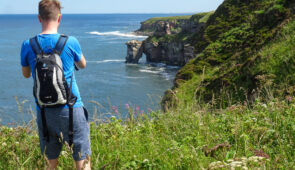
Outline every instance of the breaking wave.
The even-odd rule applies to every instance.
[[[124,60],[103,60],[99,61],[88,61],[86,62],[93,63],[99,63],[97,64],[102,63],[121,63],[126,61]]]
[[[138,71],[148,73],[158,74],[162,72],[163,71],[156,70],[152,71],[154,70],[141,69]]]
[[[123,33],[119,31],[105,32],[100,32],[95,31],[91,32],[88,32],[89,34],[103,36],[117,36],[122,37],[137,38],[147,38],[147,36],[144,36],[136,35],[132,33]]]

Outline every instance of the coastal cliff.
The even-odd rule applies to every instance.
[[[197,14],[190,16],[166,17],[156,18],[152,18],[148,20],[141,23],[141,28],[134,32],[138,35],[148,35],[149,37],[145,40],[141,42],[139,41],[133,40],[126,43],[127,47],[127,52],[126,63],[137,63],[144,53],[145,53],[147,62],[164,63],[168,65],[181,66],[185,65],[188,61],[195,57],[194,52],[194,47],[190,45],[189,40],[190,35],[200,31],[206,24],[206,21],[213,12],[203,13]]]
[[[182,105],[204,104],[213,108],[225,108],[235,104],[243,103],[249,106],[253,104],[257,100],[266,102],[273,98],[277,98],[290,101],[290,96],[295,95],[295,88],[294,84],[295,80],[295,53],[294,46],[295,22],[295,5],[294,1],[282,0],[276,0],[256,1],[252,0],[244,1],[225,0],[209,18],[205,26],[199,31],[192,34],[188,41],[194,47],[195,57],[187,63],[178,72],[174,81],[174,87],[166,92],[162,101],[163,110],[180,107]]]
[[[253,0],[247,1],[243,1],[225,0],[218,8],[215,12],[197,14],[190,17],[174,19],[168,18],[153,18],[142,23],[142,27],[135,33],[150,35],[147,39],[142,42],[137,42],[142,45],[136,47],[143,50],[134,49],[141,52],[135,54],[140,56],[144,53],[147,57],[147,62],[158,62],[172,65],[183,66],[177,74],[174,83],[174,87],[166,92],[162,101],[163,109],[177,107],[180,98],[185,103],[193,103],[197,101],[203,103],[210,103],[216,107],[225,107],[233,103],[241,102],[252,103],[261,95],[267,93],[266,88],[274,89],[272,96],[284,97],[295,93],[295,88],[293,84],[289,84],[295,80],[291,75],[295,73],[293,58],[284,51],[294,52],[292,45],[280,43],[291,41],[291,36],[295,8],[294,2],[285,0],[267,0],[262,2]],[[226,93],[231,99],[224,99]],[[280,51],[275,46],[280,46]],[[271,53],[267,52],[268,49]]]
[[[167,17],[162,17],[152,18],[143,22],[141,22],[141,26],[140,29],[136,30],[135,33],[139,35],[154,36],[162,36],[168,34],[168,35],[173,34],[177,34],[181,32],[185,32],[190,33],[196,32],[199,29],[205,24],[206,20],[212,12],[208,13],[203,13],[192,15],[183,16]]]

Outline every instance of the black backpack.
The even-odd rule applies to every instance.
[[[69,120],[70,118],[69,127],[69,142],[70,146],[72,145],[73,135],[73,107],[77,99],[77,97],[72,94],[72,84],[73,74],[71,78],[70,88],[66,81],[63,70],[63,65],[60,56],[66,43],[69,36],[61,35],[54,49],[51,53],[44,53],[40,45],[36,36],[30,39],[30,44],[33,50],[36,55],[36,64],[34,70],[35,75],[34,80],[34,84],[33,93],[36,99],[36,104],[40,107],[41,111],[44,138],[45,137],[48,142],[49,140],[48,130],[47,127],[45,113],[45,108],[50,108],[59,107],[65,105],[69,105]]]

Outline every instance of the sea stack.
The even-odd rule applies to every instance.
[[[126,63],[131,63],[138,64],[139,59],[142,57],[143,51],[143,45],[142,47],[143,42],[141,41],[135,40],[131,40],[126,43],[127,47],[127,50]]]

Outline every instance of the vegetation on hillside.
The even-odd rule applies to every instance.
[[[143,24],[147,24],[151,25],[157,22],[162,21],[166,21],[171,22],[179,20],[187,20],[191,18],[193,16],[191,15],[187,15],[183,16],[178,16],[162,17],[157,17],[151,18],[141,23]]]
[[[192,17],[190,19],[191,21],[196,22],[202,23],[206,23],[209,18],[215,11],[210,11],[212,12],[207,12],[199,13],[192,15]]]
[[[202,30],[191,38],[191,43],[196,47],[197,56],[180,70],[176,76],[174,92],[168,91],[163,100],[165,107],[177,106],[174,96],[189,103],[198,100],[204,103],[210,102],[214,104],[218,107],[224,108],[235,103],[247,101],[252,102],[258,95],[262,93],[266,94],[269,88],[276,89],[273,95],[282,97],[293,94],[294,79],[292,75],[294,75],[294,54],[293,44],[295,31],[294,26],[293,13],[290,1],[281,0],[247,1],[226,0],[207,21],[207,26]],[[222,99],[225,94],[230,95],[232,100],[229,102]]]

